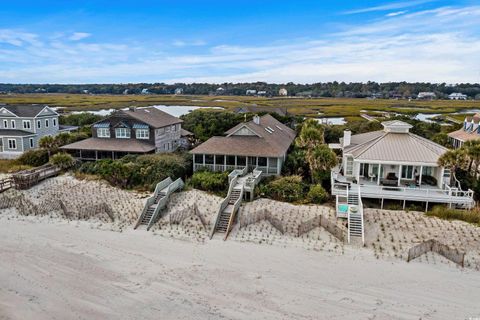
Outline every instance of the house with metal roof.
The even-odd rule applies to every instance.
[[[248,172],[256,169],[260,171],[265,175],[279,175],[286,158],[288,150],[295,138],[296,132],[280,122],[268,114],[261,117],[256,115],[252,121],[241,123],[227,131],[224,136],[214,136],[190,151],[194,157],[193,170],[196,171],[203,168],[206,168],[212,171],[231,171],[237,169],[241,170],[246,168]]]
[[[182,120],[158,109],[154,107],[147,107],[117,111],[107,118],[100,121],[92,125],[92,137],[87,139],[63,146],[62,149],[72,154],[77,158],[85,160],[96,160],[105,158],[118,159],[128,154],[139,154],[173,152],[183,145],[182,136],[182,132],[189,134],[187,131],[182,131]]]
[[[454,148],[458,148],[462,147],[465,142],[471,140],[475,140],[480,139],[480,114],[478,113],[473,116],[467,116],[464,121],[462,128],[458,130],[448,133],[449,140]]]
[[[51,108],[45,105],[0,105],[0,158],[15,158],[19,156],[25,151],[37,148],[41,138],[48,135],[55,135],[62,131],[70,129],[61,127],[58,120],[58,113]]]
[[[410,132],[412,126],[402,121],[395,120],[382,123],[384,130],[354,135],[346,130],[338,146],[342,152],[341,166],[332,171],[332,194],[343,197],[347,194],[354,194],[358,197],[381,199],[383,204],[383,199],[403,200],[403,206],[408,201],[418,201],[427,203],[447,203],[451,205],[466,206],[473,206],[473,190],[462,191],[459,187],[450,187],[450,171],[438,165],[438,159],[449,149]]]

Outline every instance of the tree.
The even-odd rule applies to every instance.
[[[438,160],[438,165],[450,169],[452,176],[461,189],[460,183],[456,176],[456,171],[461,168],[465,168],[468,162],[468,157],[466,151],[463,149],[457,149],[453,150],[450,150],[443,154]]]
[[[39,146],[44,149],[47,150],[49,158],[57,149],[58,149],[56,141],[54,137],[52,136],[43,136],[39,141]]]
[[[54,155],[50,158],[50,163],[60,168],[61,169],[68,169],[74,166],[75,162],[75,160],[70,154],[64,153],[58,153]]]
[[[471,174],[472,172],[472,164],[475,163],[475,167],[473,171],[473,175],[476,179],[478,172],[478,168],[480,164],[480,141],[478,140],[469,140],[468,142],[467,140],[463,146],[464,150],[465,148],[466,153],[469,158],[468,172]]]

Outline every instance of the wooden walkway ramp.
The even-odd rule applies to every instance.
[[[42,166],[27,170],[20,171],[11,175],[11,177],[0,180],[0,193],[12,188],[20,190],[25,190],[29,189],[40,182],[46,179],[51,177],[56,176],[61,172],[61,169],[55,166],[48,164]]]
[[[165,208],[169,200],[170,195],[174,192],[183,188],[184,182],[179,178],[174,181],[169,177],[157,184],[154,194],[149,198],[148,198],[144,208],[137,221],[133,229],[136,229],[142,225],[146,225],[148,231],[153,224],[157,221],[160,216],[161,210]]]

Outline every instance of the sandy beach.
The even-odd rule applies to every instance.
[[[321,215],[342,230],[344,221],[335,218],[333,208],[326,206],[295,205],[264,199],[244,203],[239,213],[239,220],[226,241],[219,235],[209,238],[221,198],[196,190],[175,193],[161,219],[147,232],[143,226],[133,231],[133,225],[149,194],[120,190],[100,181],[78,180],[70,176],[60,176],[46,181],[26,191],[9,190],[0,196],[2,202],[9,198],[23,198],[24,205],[0,209],[0,319],[192,319],[462,319],[480,316],[480,305],[477,298],[480,294],[480,228],[466,223],[429,218],[419,212],[365,209],[366,246],[345,244],[320,226],[300,235],[295,232],[302,222]],[[465,252],[465,269],[436,254],[427,254],[409,263],[405,262],[407,248],[427,239],[434,239]],[[282,227],[283,233],[267,220],[244,222],[266,209]],[[83,210],[104,204],[111,208],[112,216]],[[60,200],[70,209],[68,217],[52,204]]]
[[[0,319],[265,319],[461,319],[480,316],[480,306],[477,299],[480,293],[480,273],[472,270],[453,268],[445,264],[430,265],[419,262],[406,263],[402,261],[377,259],[368,250],[347,248],[343,255],[323,251],[305,250],[214,239],[203,244],[152,236],[149,232],[128,230],[121,233],[94,229],[84,222],[43,222],[38,218],[26,217],[22,220],[2,216],[0,223],[1,258],[0,263]]]

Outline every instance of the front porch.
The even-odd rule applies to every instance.
[[[237,169],[242,170],[246,167],[248,172],[249,172],[255,169],[261,171],[263,175],[278,175],[281,173],[282,159],[280,158],[246,156],[219,155],[201,154],[194,154],[193,169],[195,171],[203,169],[207,169],[214,172],[232,171]]]

